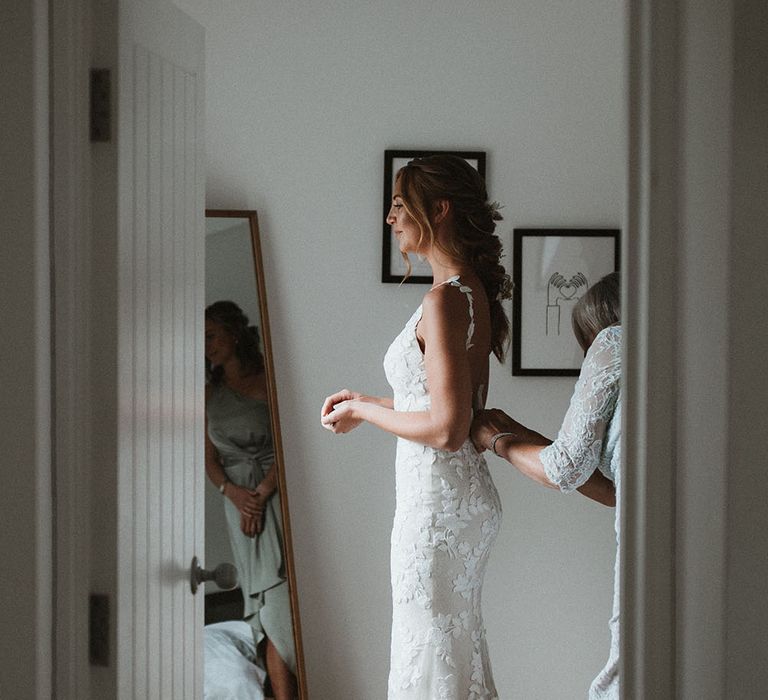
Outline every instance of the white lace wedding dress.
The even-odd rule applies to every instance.
[[[482,585],[490,550],[500,528],[501,504],[483,456],[477,453],[468,437],[457,453],[440,450],[398,438],[396,458],[396,509],[391,540],[391,577],[393,597],[393,615],[388,700],[493,700],[497,698],[490,665],[481,610]],[[422,314],[419,307],[385,354],[384,369],[394,392],[395,411],[424,411],[430,408],[423,354],[416,338],[416,326]],[[470,320],[466,344],[469,350],[474,330],[472,292],[455,277],[445,281],[467,297]]]

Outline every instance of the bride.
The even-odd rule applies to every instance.
[[[388,220],[406,262],[408,254],[417,254],[429,262],[435,282],[384,356],[384,367],[394,398],[373,397],[344,389],[326,397],[321,410],[322,425],[335,434],[347,433],[365,421],[396,436],[396,509],[391,540],[391,574],[393,613],[388,699],[395,700],[434,698],[457,700],[489,700],[497,698],[486,641],[481,608],[481,594],[486,565],[501,522],[501,504],[483,456],[477,452],[468,436],[474,412],[485,406],[491,353],[502,360],[509,330],[501,300],[509,297],[510,281],[500,263],[501,243],[493,231],[500,216],[495,203],[489,203],[485,185],[477,171],[460,157],[441,154],[412,160],[397,173]]]

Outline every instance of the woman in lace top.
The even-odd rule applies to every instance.
[[[621,423],[620,404],[621,345],[619,274],[611,273],[591,287],[574,308],[572,317],[574,332],[586,355],[566,416],[554,442],[519,423],[497,408],[479,413],[472,426],[472,437],[479,449],[489,449],[509,462],[525,475],[543,485],[567,493],[577,490],[586,496],[610,506],[616,505],[620,500]],[[590,686],[589,700],[619,699],[619,539],[620,513],[617,507],[615,518],[617,553],[615,566],[613,612],[609,625],[611,632],[611,648],[607,664]]]

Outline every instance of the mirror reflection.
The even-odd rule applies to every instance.
[[[208,212],[206,217],[205,400],[206,431],[205,464],[208,486],[206,490],[206,559],[209,569],[224,561],[234,563],[238,572],[238,588],[220,593],[212,582],[206,583],[205,674],[205,697],[209,699],[239,697],[291,700],[298,696],[295,609],[286,543],[285,497],[279,454],[279,424],[274,406],[276,394],[271,369],[271,356],[256,212]]]

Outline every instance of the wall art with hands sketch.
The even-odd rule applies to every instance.
[[[267,649],[268,644],[277,652],[278,664],[289,673],[289,695],[307,698],[292,548],[291,534],[274,369],[257,214],[248,210],[206,210],[206,455],[205,554],[207,563],[233,562],[238,570],[238,587],[221,592],[211,580],[206,585],[204,652],[205,700],[281,697],[274,657]],[[260,367],[241,368],[244,382],[229,381],[232,371],[220,378],[213,371],[221,358],[214,346],[216,333],[228,333],[233,310],[248,338],[258,339]],[[249,529],[243,498],[250,492],[260,491],[264,507]],[[229,339],[237,346],[241,339],[229,332]]]
[[[620,268],[620,229],[554,228],[527,229],[515,228],[514,233],[513,277],[515,292],[513,296],[512,371],[515,376],[579,376],[584,354],[571,328],[571,316],[573,308],[589,287],[607,274]]]

